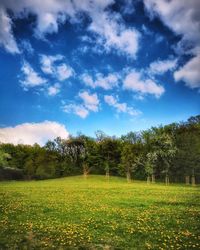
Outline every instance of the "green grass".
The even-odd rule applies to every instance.
[[[0,249],[119,249],[200,249],[200,237],[198,234],[200,227],[200,196],[199,187],[189,187],[182,185],[171,185],[166,187],[164,184],[154,184],[148,185],[144,182],[135,182],[128,184],[124,178],[112,177],[108,182],[104,176],[91,176],[86,180],[81,176],[53,180],[21,182],[0,182]]]

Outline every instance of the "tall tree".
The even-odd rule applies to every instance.
[[[128,142],[125,142],[122,147],[121,158],[121,165],[124,170],[126,174],[127,182],[130,182],[131,180],[132,174],[134,174],[139,164],[139,159],[141,147],[140,144],[136,143],[137,144],[132,144]]]

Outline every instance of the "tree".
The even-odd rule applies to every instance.
[[[98,152],[100,156],[100,163],[104,168],[105,174],[106,172],[106,177],[109,178],[111,171],[113,175],[118,173],[118,166],[120,162],[121,154],[121,143],[118,139],[110,137],[105,137],[103,140],[97,143],[98,147]]]
[[[155,174],[154,174],[156,162],[157,162],[157,156],[156,152],[149,152],[148,154],[147,152],[146,159],[144,164],[145,168],[145,171],[147,175],[147,183],[149,184],[151,180],[153,184],[154,182],[155,184]],[[150,177],[151,175],[151,179],[150,181]]]
[[[32,158],[33,157],[29,157],[26,161],[24,166],[24,170],[26,174],[28,179],[30,180],[31,179],[35,176],[35,171],[34,162]]]
[[[191,180],[192,185],[195,185],[196,181],[196,177],[197,175],[200,171],[200,124],[199,119],[197,119],[193,118],[188,120],[188,122],[180,124],[177,130],[176,137],[176,145],[178,149],[178,151],[176,155],[176,165],[179,166],[182,175],[185,175],[185,179],[187,186],[190,182],[190,178]]]
[[[154,149],[153,140],[154,142],[154,134],[152,130],[147,130],[142,132],[143,153],[141,156],[141,163],[144,167],[147,177],[147,183],[150,183],[150,175],[152,183],[155,183],[155,171],[157,159],[157,153]]]
[[[150,173],[152,177],[152,182],[155,182],[155,176],[156,170],[161,174],[165,173],[165,180],[166,184],[169,184],[169,176],[170,168],[172,165],[172,160],[175,156],[177,148],[176,147],[173,140],[172,136],[171,136],[165,132],[165,128],[160,126],[159,128],[153,128],[150,130],[143,132],[144,154],[144,160],[145,170],[147,174],[147,181],[149,181],[150,177]]]
[[[8,158],[9,160],[11,158],[10,154],[9,154],[5,152],[1,149],[0,150],[0,167],[4,167],[7,166],[8,162]]]
[[[125,141],[122,146],[121,159],[121,165],[124,170],[126,174],[127,182],[130,182],[132,174],[134,174],[136,170],[140,164],[140,157],[142,146],[140,142],[134,143],[129,141]]]
[[[80,141],[82,141],[82,145],[84,146],[83,150],[80,152],[82,152],[81,156],[82,162],[83,174],[84,178],[87,178],[88,175],[92,169],[96,164],[95,165],[96,157],[96,144],[93,138],[88,137],[83,135],[80,135],[79,138]]]
[[[164,168],[162,172],[165,174],[165,182],[167,186],[169,183],[169,174],[172,161],[175,156],[177,149],[175,145],[174,144],[172,137],[169,135],[165,133],[157,137],[157,155],[160,159],[163,165],[163,169]]]

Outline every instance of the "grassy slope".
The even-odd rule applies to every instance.
[[[198,231],[200,224],[200,194],[198,186],[194,188],[178,185],[171,185],[167,187],[161,184],[148,185],[144,182],[135,182],[128,185],[123,178],[112,177],[108,183],[103,176],[92,176],[85,180],[81,176],[52,180],[24,182],[4,182],[0,183],[0,249],[30,248],[31,249],[50,248],[61,249],[74,249],[76,245],[78,249],[196,249],[200,249]]]

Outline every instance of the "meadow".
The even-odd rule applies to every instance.
[[[100,249],[140,249],[200,249],[200,194],[198,186],[194,187],[184,185],[172,184],[166,187],[163,183],[150,184],[140,181],[135,181],[128,184],[124,178],[115,177],[111,177],[109,181],[103,176],[90,176],[86,179],[80,176],[57,179],[38,181],[8,181],[0,183],[0,249]]]

